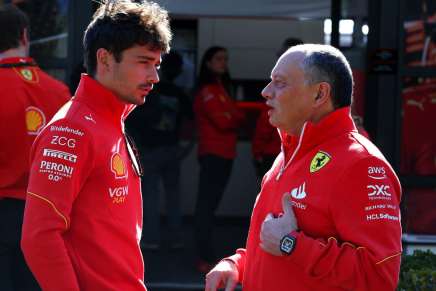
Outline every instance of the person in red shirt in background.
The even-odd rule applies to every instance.
[[[214,213],[220,202],[231,173],[233,161],[236,154],[237,132],[244,116],[238,109],[231,95],[231,82],[228,71],[228,54],[226,48],[216,46],[208,49],[202,58],[198,83],[198,90],[194,102],[194,109],[199,133],[198,150],[198,155],[200,166],[200,172],[197,201],[195,211],[195,238],[198,255],[196,266],[201,273],[209,271],[216,259],[212,244],[212,238],[214,222]]]
[[[142,230],[142,204],[140,188],[141,171],[133,147],[124,132],[124,120],[136,105],[143,104],[148,93],[159,80],[157,71],[161,61],[161,54],[168,51],[171,38],[168,15],[159,5],[144,1],[138,2],[120,0],[103,2],[94,15],[84,34],[85,65],[89,75],[83,74],[75,95],[53,118],[37,137],[31,151],[31,167],[24,218],[21,245],[27,262],[43,290],[114,290],[133,291],[146,290],[144,283],[144,265],[139,244]]]
[[[20,247],[21,231],[29,173],[29,156],[31,145],[38,134],[61,106],[70,99],[70,92],[66,86],[43,72],[28,55],[29,49],[29,22],[26,15],[16,7],[12,5],[0,5],[0,12],[0,153],[0,282],[1,290],[39,290],[38,285],[33,277],[26,264]]]
[[[225,285],[227,291],[233,290],[237,282],[241,282],[244,291],[265,290],[325,291],[342,290],[395,290],[399,279],[401,252],[401,229],[399,204],[401,195],[401,187],[397,176],[380,151],[367,139],[358,133],[350,114],[353,88],[353,78],[348,62],[340,51],[328,45],[305,44],[292,47],[280,57],[271,73],[271,82],[261,91],[269,108],[269,122],[280,130],[283,150],[276,160],[272,168],[265,176],[252,213],[246,248],[238,249],[235,254],[222,260],[206,275],[206,291],[214,291]]]
[[[280,137],[278,131],[269,123],[269,119],[268,115],[269,107],[265,105],[262,108],[257,119],[256,126],[252,141],[252,153],[255,167],[258,178],[261,179],[264,175],[271,167],[278,154],[280,153],[281,143]]]
[[[252,151],[256,172],[259,179],[262,179],[263,175],[270,169],[275,159],[280,152],[280,148],[281,142],[279,134],[276,128],[272,126],[269,122],[268,112],[269,108],[268,106],[263,106],[259,115],[253,137],[252,144]],[[283,41],[282,45],[277,54],[277,59],[288,49],[296,45],[303,44],[302,40],[297,38],[289,37]]]

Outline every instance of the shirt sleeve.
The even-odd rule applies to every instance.
[[[59,122],[47,126],[34,143],[31,153],[31,172],[29,181],[23,225],[21,246],[26,260],[42,289],[46,291],[57,290],[79,290],[79,284],[69,255],[65,245],[64,236],[68,233],[71,223],[71,215],[73,203],[93,166],[92,144],[90,136],[85,130],[71,125],[66,125]]]
[[[336,187],[331,193],[330,214],[336,226],[337,236],[325,239],[313,238],[301,232],[297,235],[295,251],[286,259],[298,265],[310,276],[319,280],[320,284],[325,284],[351,290],[395,290],[398,281],[400,266],[401,244],[401,230],[399,205],[401,190],[397,179],[387,164],[377,158],[369,158],[358,162],[342,174]]]
[[[215,127],[222,131],[232,131],[238,128],[239,125],[243,118],[242,114],[238,110],[233,104],[225,104],[231,102],[227,100],[226,101],[225,97],[218,94],[213,90],[205,88],[200,92],[201,103],[202,101],[202,107],[205,112],[206,117],[208,118]]]
[[[242,283],[243,279],[244,271],[245,267],[246,249],[242,248],[238,249],[234,255],[224,258],[223,260],[228,260],[232,261],[235,265],[237,267],[239,276],[238,281],[238,283]]]

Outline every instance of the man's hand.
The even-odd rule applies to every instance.
[[[260,245],[263,250],[273,255],[279,256],[283,255],[280,249],[280,242],[283,237],[293,231],[298,229],[297,222],[296,218],[293,211],[291,201],[291,197],[290,193],[285,193],[282,198],[283,215],[279,217],[275,218],[271,212],[266,217],[262,225],[260,233]]]
[[[215,291],[219,288],[223,288],[225,285],[225,291],[233,291],[238,281],[239,273],[234,263],[228,260],[223,260],[214,267],[206,276],[206,284],[205,291]]]

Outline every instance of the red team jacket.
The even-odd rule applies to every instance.
[[[17,66],[17,64],[28,63],[34,63],[31,58],[8,58],[0,60],[0,65],[15,66],[0,68],[0,192],[0,198],[6,198],[25,199],[29,173],[29,155],[31,146],[36,136],[49,121],[59,108],[70,99],[69,89],[65,85],[51,77],[35,65],[23,66]]]
[[[253,210],[246,248],[237,250],[236,254],[229,258],[236,263],[244,291],[265,290],[277,291],[292,290],[395,290],[398,281],[401,249],[401,231],[399,206],[401,189],[398,179],[391,167],[377,148],[369,141],[358,133],[351,119],[348,108],[342,108],[332,113],[316,124],[306,123],[299,138],[283,136],[283,140],[285,151],[278,156],[272,168],[265,176]],[[294,233],[296,237],[296,247],[289,256],[276,256],[268,254],[259,247],[261,225],[268,213],[279,215],[282,211],[281,197],[288,191],[292,196],[292,204],[298,223],[299,231]],[[290,164],[280,173],[285,160]]]
[[[32,162],[22,235],[22,248],[29,266],[44,291],[75,290],[118,290],[129,291],[146,290],[143,280],[144,268],[139,244],[142,226],[142,206],[139,177],[135,170],[136,160],[126,142],[124,134],[124,120],[132,107],[123,103],[114,95],[89,76],[83,75],[75,97],[62,108],[37,138],[32,148],[31,157]]]
[[[202,87],[195,99],[194,106],[194,110],[196,115],[199,133],[198,155],[213,154],[228,159],[233,159],[236,154],[237,130],[243,118],[243,115],[236,106],[235,102],[227,93],[223,86],[219,84],[209,84]]]

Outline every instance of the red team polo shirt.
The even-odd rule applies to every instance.
[[[401,189],[398,179],[391,167],[380,152],[372,143],[357,132],[349,113],[349,108],[335,110],[317,124],[306,123],[299,138],[283,136],[284,152],[278,156],[272,168],[264,177],[260,194],[258,195],[252,214],[246,249],[240,249],[230,259],[236,263],[244,291],[278,291],[293,290],[297,291],[382,290],[395,290],[399,277],[401,246],[400,201]],[[299,230],[296,234],[296,247],[289,256],[275,256],[263,251],[259,245],[261,224],[269,212],[277,216],[283,212],[281,198],[285,192],[291,193],[291,201],[297,219]],[[283,164],[289,165],[282,169]]]
[[[25,199],[29,173],[29,153],[32,144],[37,135],[50,120],[57,110],[70,99],[69,89],[63,84],[48,75],[35,65],[30,65],[35,62],[30,58],[15,57],[0,60],[0,65],[8,66],[0,69],[0,198],[6,198]],[[19,64],[30,64],[23,66]]]
[[[144,268],[139,244],[142,226],[142,206],[139,177],[136,169],[136,160],[124,137],[124,119],[133,107],[122,102],[114,95],[89,76],[83,75],[75,97],[62,108],[37,138],[32,148],[31,157],[32,162],[22,236],[22,247],[28,264],[44,291],[75,290],[115,290],[131,291],[146,290],[143,280]]]

